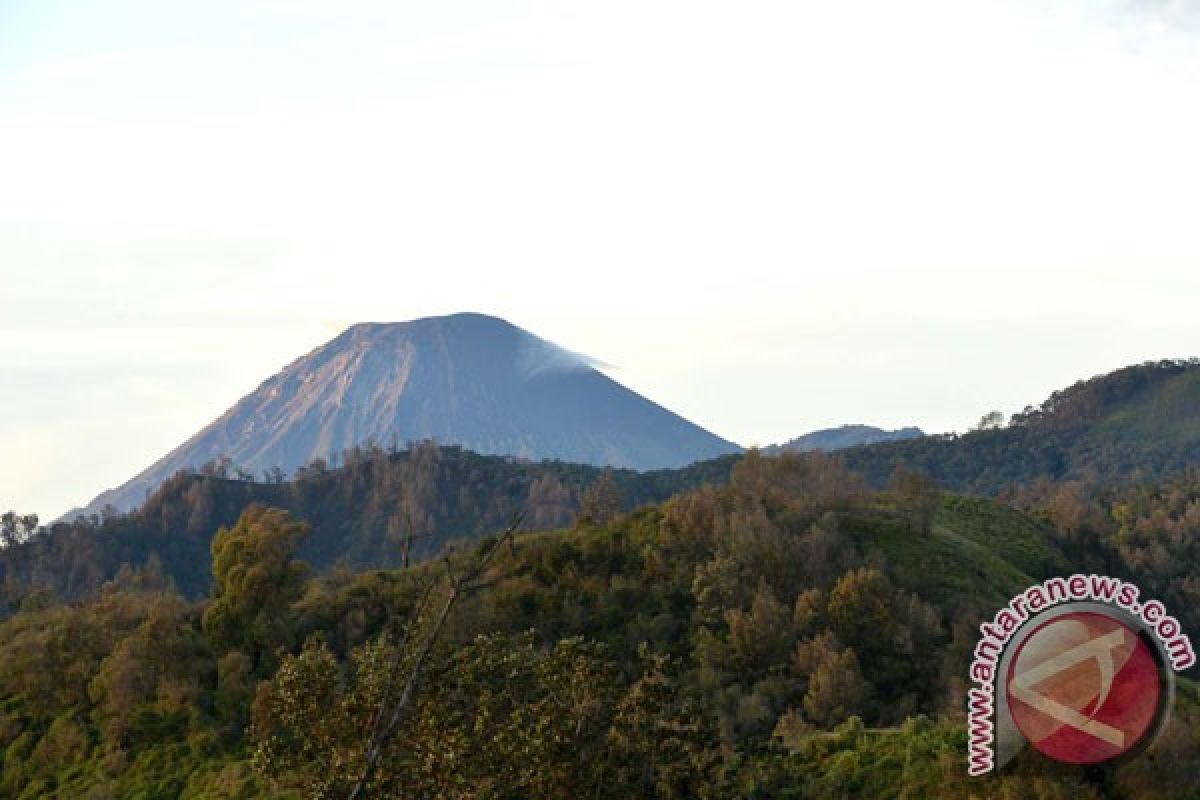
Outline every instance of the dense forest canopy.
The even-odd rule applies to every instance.
[[[379,751],[367,797],[596,797],[727,798],[952,797],[1190,797],[1197,791],[1200,697],[1185,679],[1171,726],[1152,754],[1113,771],[1048,768],[1028,756],[1002,776],[967,783],[963,718],[966,668],[979,622],[1024,585],[1067,570],[1094,569],[1134,579],[1177,611],[1191,630],[1200,622],[1196,582],[1187,572],[1200,531],[1200,477],[1188,475],[1157,486],[1094,493],[1076,484],[1038,484],[1014,505],[943,492],[919,474],[901,470],[879,491],[830,456],[768,458],[753,453],[738,462],[726,484],[709,483],[626,514],[612,508],[617,474],[596,474],[574,519],[560,530],[460,544],[404,569],[316,571],[304,561],[317,527],[286,509],[252,504],[210,538],[211,586],[199,600],[182,597],[158,560],[121,572],[86,599],[67,603],[42,590],[28,592],[0,628],[0,792],[15,798],[160,798],[349,797],[363,777],[368,752]],[[390,739],[373,740],[380,709],[396,702],[424,642],[430,643],[419,681]],[[457,576],[486,556],[491,561],[429,639]]]
[[[451,538],[475,539],[503,525],[515,511],[523,511],[529,530],[547,530],[570,524],[588,501],[590,488],[610,486],[609,513],[664,500],[673,494],[709,482],[726,482],[737,457],[726,457],[680,469],[645,472],[480,455],[454,447],[440,447],[426,441],[398,451],[365,446],[344,452],[336,468],[318,459],[285,481],[282,471],[272,469],[259,479],[227,462],[216,462],[195,471],[178,472],[133,512],[91,515],[45,527],[34,537],[30,526],[14,528],[13,545],[0,550],[0,572],[11,596],[32,587],[50,589],[68,598],[82,597],[116,575],[123,565],[141,566],[154,559],[185,595],[197,598],[211,587],[209,542],[218,527],[232,525],[246,506],[256,503],[287,509],[310,524],[314,531],[301,545],[300,556],[322,572],[338,564],[351,569],[392,566],[438,553]]]

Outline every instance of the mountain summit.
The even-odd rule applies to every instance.
[[[288,472],[317,458],[328,459],[348,448],[370,441],[387,444],[429,439],[483,453],[645,469],[674,467],[740,450],[736,445],[709,432],[613,381],[586,360],[503,320],[474,312],[388,324],[359,324],[283,369],[189,440],[124,485],[99,496],[85,509],[92,512],[109,504],[123,511],[139,505],[148,493],[179,469],[198,467],[222,456],[255,473],[277,466]]]

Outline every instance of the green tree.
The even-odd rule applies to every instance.
[[[291,643],[293,635],[288,608],[302,594],[309,567],[295,558],[297,548],[310,529],[283,510],[254,505],[246,509],[232,529],[219,529],[212,543],[214,597],[203,617],[203,629],[219,651],[240,650],[253,660],[256,672],[262,674],[273,661],[275,650]]]
[[[909,514],[915,528],[926,536],[932,532],[934,520],[941,501],[940,493],[936,484],[927,475],[900,464],[893,471],[890,481],[890,486],[897,496],[904,510]]]
[[[385,752],[370,777],[368,796],[488,798],[595,796],[594,790],[607,785],[598,773],[606,768],[606,737],[618,693],[617,672],[599,647],[574,638],[543,648],[528,634],[514,638],[497,634],[478,637],[464,647],[444,652],[431,669],[425,693],[416,699],[409,723],[401,734],[384,742]],[[355,649],[349,666],[342,667],[322,640],[310,640],[299,655],[286,657],[272,683],[264,687],[255,705],[253,732],[256,740],[255,765],[281,787],[302,788],[313,797],[348,798],[362,775],[378,708],[386,695],[394,662],[405,654],[385,638]]]
[[[843,642],[875,652],[886,650],[892,630],[892,604],[895,592],[891,583],[883,573],[872,567],[864,567],[846,573],[831,590],[828,603],[828,615],[832,630]]]
[[[677,665],[665,656],[651,653],[644,645],[640,650],[641,673],[619,700],[607,740],[608,754],[616,770],[611,779],[609,796],[618,798],[637,797],[683,800],[716,797],[721,760],[716,742],[717,735],[709,715],[695,705],[680,685]]]

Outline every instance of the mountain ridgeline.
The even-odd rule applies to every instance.
[[[607,475],[603,467],[554,461],[530,462],[426,443],[401,451],[359,446],[345,451],[336,469],[320,458],[296,469],[293,480],[256,481],[247,473],[218,465],[177,471],[133,513],[92,514],[52,526],[28,542],[0,552],[0,571],[14,596],[33,587],[51,588],[66,597],[81,597],[113,577],[123,565],[141,566],[153,558],[188,596],[202,595],[209,588],[209,543],[218,527],[231,525],[246,507],[255,503],[285,508],[314,527],[300,554],[321,572],[339,564],[355,569],[394,566],[400,563],[402,539],[415,534],[408,556],[415,560],[435,554],[451,539],[477,539],[503,526],[518,511],[526,512],[526,529],[549,530],[571,525],[583,509],[586,494]],[[1200,364],[1193,361],[1165,361],[1125,368],[1054,393],[1043,405],[1017,415],[1008,427],[956,436],[932,436],[846,448],[832,455],[789,453],[792,458],[835,458],[875,487],[887,486],[899,465],[924,474],[943,487],[972,494],[1043,500],[1065,484],[1076,484],[1091,493],[1170,479],[1200,465]],[[731,454],[682,468],[642,472],[620,468],[608,472],[620,509],[630,510],[709,483],[724,484],[739,456]]]
[[[173,474],[135,512],[85,516],[27,535],[30,524],[11,517],[12,542],[0,552],[5,611],[0,620],[0,795],[23,800],[125,797],[177,800],[350,798],[365,780],[371,797],[492,798],[542,797],[845,800],[867,797],[1187,800],[1200,796],[1200,690],[1184,675],[1163,734],[1143,756],[1099,770],[1046,762],[1027,750],[1009,767],[975,780],[966,778],[965,691],[980,624],[1024,587],[1053,575],[1094,572],[1128,579],[1165,604],[1193,637],[1200,626],[1200,471],[1200,363],[1171,361],[1132,367],[1064,389],[1003,428],[854,447],[835,453],[731,454],[681,468],[647,472],[479,454],[427,442],[404,449],[350,448],[332,466],[320,459],[260,482],[222,462]],[[413,689],[397,736],[376,741],[377,721],[407,674]],[[525,512],[525,532],[496,538],[518,511]],[[943,491],[916,469],[966,492]],[[374,774],[366,767],[369,752],[382,753]]]
[[[894,430],[887,430],[872,426],[859,424],[849,424],[838,427],[813,431],[780,444],[764,448],[765,453],[773,455],[786,452],[834,451],[891,441],[902,441],[919,438],[926,434],[919,428],[910,426]]]
[[[876,485],[884,485],[899,463],[924,473],[946,488],[985,495],[1006,495],[1037,482],[1075,482],[1094,487],[1152,483],[1200,466],[1200,359],[1151,361],[1085,380],[1052,394],[1044,403],[1014,415],[1006,427],[974,431],[964,435],[944,434],[850,449],[842,453],[848,466]]]
[[[0,625],[0,794],[20,800],[122,797],[174,800],[300,800],[362,797],[353,787],[369,780],[367,797],[512,798],[853,800],[857,798],[1004,798],[1106,800],[1147,797],[1186,800],[1199,792],[1200,693],[1183,678],[1164,734],[1146,755],[1105,771],[1047,763],[1028,751],[1010,767],[976,780],[966,778],[965,688],[979,623],[1022,588],[1052,575],[1096,571],[1128,578],[1168,605],[1189,631],[1200,625],[1200,590],[1187,567],[1198,559],[1200,481],[1183,479],[1100,503],[1088,498],[1023,511],[993,500],[940,492],[920,481],[898,481],[895,489],[874,492],[832,455],[745,456],[720,480],[628,514],[609,516],[616,485],[634,492],[640,477],[600,472],[572,529],[483,540],[402,570],[312,573],[297,556],[319,554],[342,514],[359,514],[372,500],[359,486],[408,483],[434,463],[438,501],[464,509],[481,499],[497,519],[550,472],[520,478],[509,461],[429,448],[408,455],[368,453],[336,471],[304,470],[293,484],[265,487],[208,475],[175,478],[137,514],[107,521],[87,539],[128,542],[121,527],[156,524],[180,539],[193,514],[206,526],[255,495],[313,515],[311,528],[282,509],[251,505],[212,541],[212,593],[196,601],[178,596],[154,559],[72,604],[34,591]],[[385,707],[407,709],[394,736],[376,739],[376,721]],[[373,773],[366,767],[374,741],[381,756]],[[560,466],[565,487],[577,468]],[[406,504],[401,491],[386,504]]]
[[[286,367],[186,442],[122,486],[99,495],[82,512],[99,512],[108,504],[122,512],[138,507],[155,488],[181,469],[194,469],[223,457],[256,475],[278,467],[288,474],[318,458],[330,460],[345,450],[371,442],[385,445],[431,440],[480,453],[648,470],[676,467],[741,451],[738,446],[711,433],[613,381],[583,358],[498,318],[471,312],[391,324],[359,324]]]
[[[477,540],[503,527],[520,512],[524,529],[538,531],[570,526],[583,514],[605,520],[618,512],[661,501],[677,493],[709,483],[725,483],[738,457],[726,456],[679,469],[642,472],[552,461],[526,462],[509,457],[487,456],[426,441],[402,450],[354,447],[341,455],[336,470],[319,460],[298,469],[291,481],[254,482],[221,464],[176,472],[133,512],[78,515],[68,522],[58,522],[25,542],[0,550],[0,574],[12,597],[37,586],[67,598],[85,597],[126,567],[140,568],[152,562],[187,596],[202,596],[211,586],[211,541],[218,528],[232,525],[248,506],[256,504],[285,509],[313,527],[299,554],[321,573],[337,565],[354,570],[402,565],[406,551],[413,562],[436,555],[452,540]]]

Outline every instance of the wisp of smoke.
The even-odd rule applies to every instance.
[[[538,338],[522,345],[518,357],[518,364],[525,379],[549,374],[589,369],[611,368],[611,365],[586,355],[568,350],[545,340]]]

